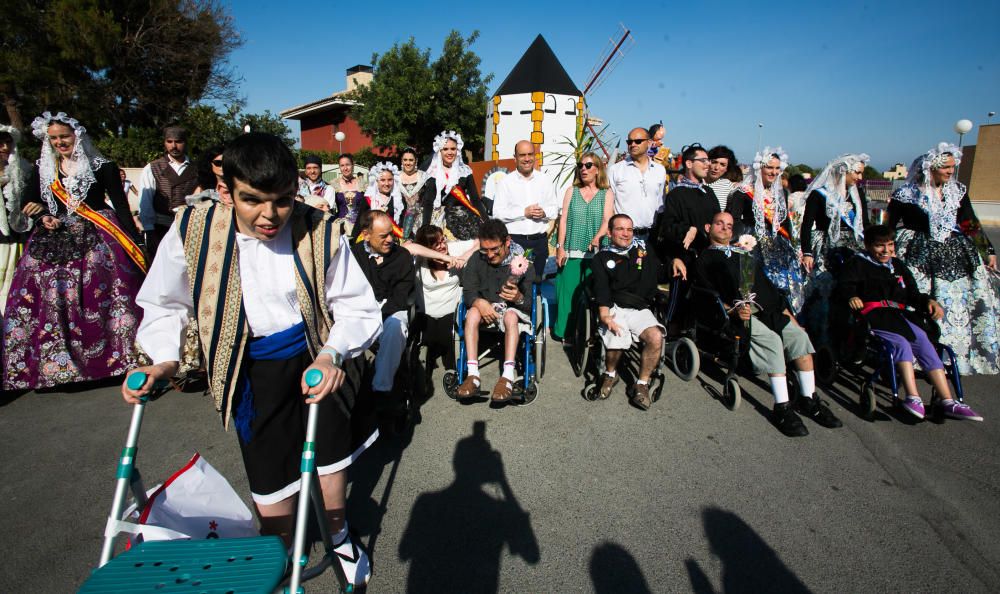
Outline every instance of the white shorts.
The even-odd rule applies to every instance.
[[[629,349],[634,342],[639,340],[639,335],[647,329],[654,326],[660,328],[665,333],[666,329],[660,324],[649,309],[635,310],[637,309],[621,308],[616,306],[611,308],[610,312],[619,328],[621,335],[613,334],[606,326],[601,325],[599,332],[606,348],[611,349]]]

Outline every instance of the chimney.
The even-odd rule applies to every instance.
[[[366,65],[357,65],[346,70],[346,91],[353,91],[357,86],[369,84],[373,78],[373,67]]]

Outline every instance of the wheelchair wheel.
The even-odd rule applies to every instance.
[[[867,418],[871,418],[875,413],[877,400],[873,384],[869,381],[863,381],[860,387],[859,396],[859,403],[862,414]]]
[[[597,383],[591,383],[584,386],[582,393],[583,398],[588,401],[594,401],[598,400],[599,396],[599,389]]]
[[[527,388],[523,390],[523,400],[520,402],[520,406],[526,406],[532,404],[536,399],[538,395],[537,381],[531,380]]]
[[[453,400],[457,399],[458,377],[456,371],[450,370],[452,371],[446,371],[443,376],[443,383],[446,395]]]
[[[823,385],[828,386],[833,384],[836,378],[838,370],[838,364],[834,353],[831,347],[827,345],[822,345],[816,349],[814,356],[815,376],[818,382]]]
[[[669,352],[671,365],[676,375],[681,379],[686,382],[690,381],[696,377],[700,369],[700,354],[694,342],[689,337],[683,337],[669,344]]]
[[[742,401],[741,388],[736,377],[730,377],[725,380],[723,388],[722,400],[725,406],[731,410],[734,411],[738,409]]]

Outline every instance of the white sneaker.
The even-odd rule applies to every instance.
[[[371,576],[371,568],[367,554],[360,544],[355,544],[349,533],[344,541],[334,548],[335,560],[339,561],[341,568],[348,583],[347,591],[350,592],[354,586],[362,586],[367,584]]]

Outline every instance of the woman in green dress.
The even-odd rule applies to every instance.
[[[553,339],[560,340],[567,336],[567,327],[578,299],[578,292],[583,281],[589,275],[590,265],[585,263],[599,246],[602,238],[607,235],[608,221],[614,213],[614,193],[609,187],[605,164],[596,153],[588,152],[583,155],[577,168],[573,185],[566,191],[561,210],[557,249],[557,263],[560,269],[556,277],[557,307],[557,317],[553,331]]]

